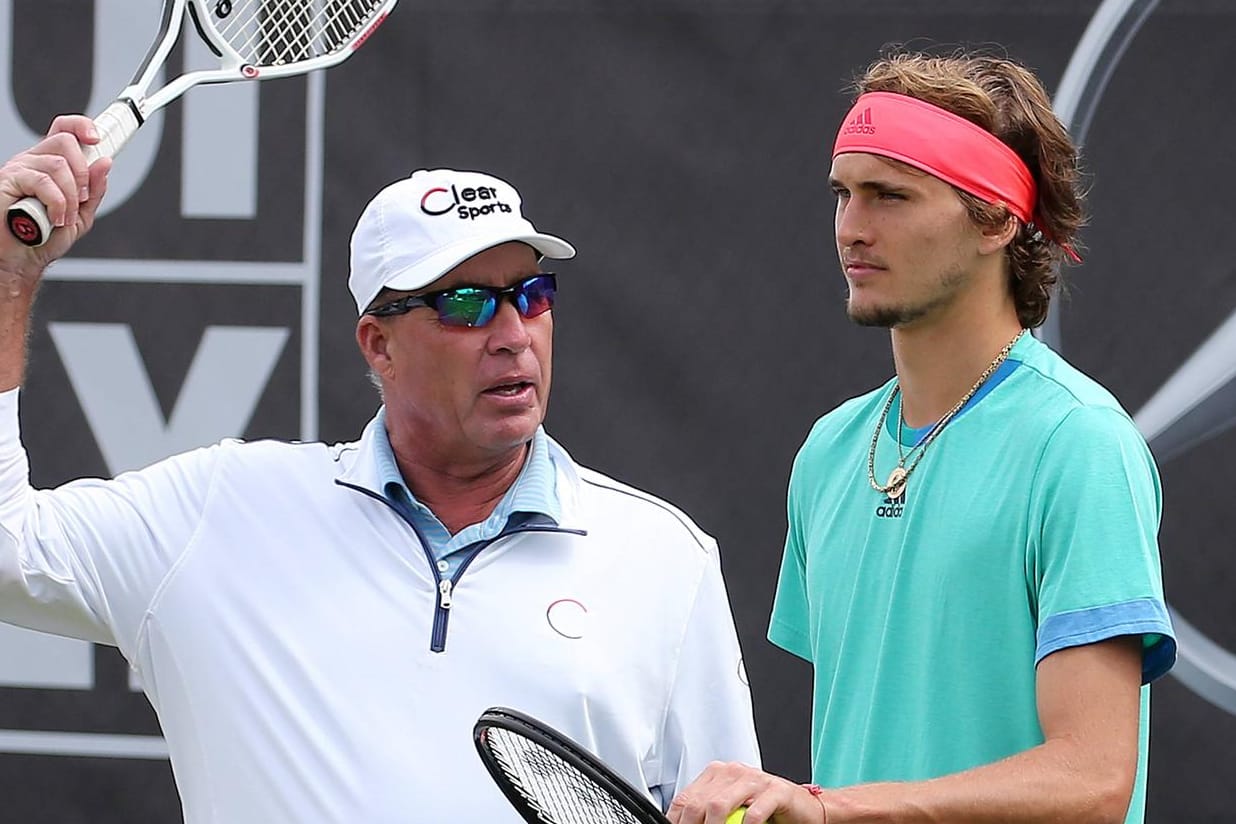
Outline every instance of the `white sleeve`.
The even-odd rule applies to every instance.
[[[94,479],[71,482],[55,490],[37,491],[30,487],[27,455],[21,443],[18,416],[18,389],[0,393],[0,620],[37,630],[117,646],[131,656],[142,617],[162,579],[189,541],[200,518],[215,461],[216,450],[198,450],[107,481]]]
[[[749,687],[715,543],[711,548],[682,641],[663,731],[660,771],[662,782],[654,791],[663,809],[667,808],[675,793],[689,784],[711,761],[735,761],[758,767],[760,762]]]

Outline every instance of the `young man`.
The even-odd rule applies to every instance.
[[[28,194],[43,200],[57,226],[47,246],[32,250],[0,234],[0,616],[12,623],[118,646],[138,672],[162,724],[188,824],[299,822],[512,821],[517,816],[485,772],[472,743],[472,725],[484,708],[502,704],[540,717],[591,749],[663,805],[712,758],[758,761],[749,694],[739,675],[741,658],[713,540],[665,502],[577,465],[542,429],[551,383],[554,275],[540,270],[540,258],[569,259],[575,249],[523,219],[518,192],[504,180],[475,172],[421,171],[384,189],[369,203],[352,236],[350,288],[360,316],[355,334],[385,402],[358,442],[343,445],[229,442],[178,456],[110,481],[79,481],[51,491],[31,490],[16,415],[31,304],[44,269],[89,229],[106,185],[108,160],[86,166],[79,143],[96,141],[89,119],[58,118],[49,137],[0,168],[0,210]]]
[[[815,665],[811,784],[804,787],[741,765],[713,765],[674,802],[669,818],[677,824],[719,824],[733,807],[749,804],[746,822],[1117,822],[1143,820],[1149,683],[1170,669],[1176,649],[1162,593],[1156,537],[1161,503],[1157,472],[1145,442],[1115,398],[1028,333],[1044,321],[1056,271],[1082,221],[1075,149],[1034,75],[1008,59],[898,54],[874,63],[857,84],[858,97],[837,134],[831,171],[837,248],[849,289],[848,314],[857,324],[889,328],[896,376],[879,389],[849,401],[817,422],[796,459],[790,482],[786,549],[769,631],[770,640]]]

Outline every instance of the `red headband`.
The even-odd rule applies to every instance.
[[[989,203],[1002,203],[1024,223],[1033,223],[1042,231],[1041,221],[1036,221],[1037,186],[1027,166],[1009,146],[975,123],[927,102],[909,96],[886,92],[870,92],[860,96],[843,122],[834,145],[833,156],[853,152],[870,153],[898,160],[932,175]],[[1080,257],[1067,245],[1060,244],[1074,261],[1080,262]]]

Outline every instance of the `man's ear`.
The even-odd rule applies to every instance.
[[[1000,252],[1011,243],[1016,236],[1020,224],[1016,217],[1010,213],[1006,213],[1006,218],[1001,224],[994,226],[980,226],[980,253],[985,254],[994,254]]]
[[[373,373],[379,377],[389,376],[392,368],[388,347],[390,340],[385,325],[379,320],[370,315],[362,315],[357,324],[356,331],[356,339],[362,355]]]

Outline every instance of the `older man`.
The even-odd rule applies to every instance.
[[[16,411],[32,299],[44,269],[88,230],[106,186],[107,160],[86,167],[80,146],[96,140],[87,118],[58,118],[49,137],[0,168],[0,206],[30,194],[43,200],[57,229],[39,250],[0,237],[0,337],[0,617],[17,624],[117,646],[140,674],[165,734],[188,823],[514,821],[514,815],[471,749],[470,727],[483,708],[499,703],[541,717],[589,747],[663,806],[712,759],[758,762],[748,690],[739,678],[740,654],[713,540],[666,502],[579,466],[541,428],[550,391],[555,275],[541,270],[540,260],[573,257],[573,247],[524,220],[517,190],[501,179],[473,172],[421,171],[384,189],[368,206],[353,233],[350,287],[360,315],[355,335],[385,402],[358,442],[344,445],[224,442],[108,481],[79,481],[48,492],[30,489]]]

